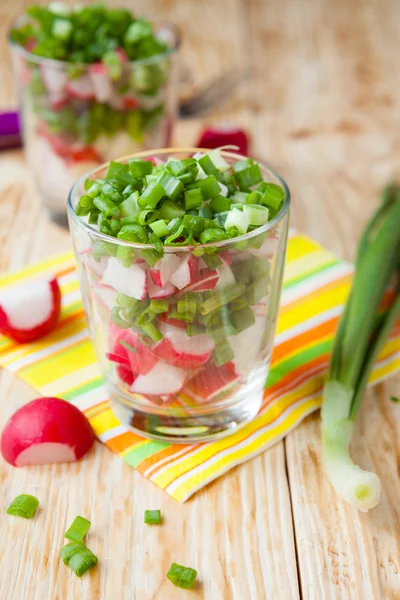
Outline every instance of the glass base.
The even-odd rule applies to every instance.
[[[206,441],[212,441],[232,434],[256,417],[262,404],[263,390],[258,393],[251,394],[235,404],[215,409],[210,408],[208,412],[194,415],[187,414],[179,417],[147,411],[145,407],[126,402],[119,394],[113,393],[110,407],[120,423],[125,425],[136,434],[152,439],[174,443],[194,443]]]

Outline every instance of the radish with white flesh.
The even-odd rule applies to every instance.
[[[138,375],[130,389],[131,392],[147,395],[162,395],[164,396],[178,393],[183,387],[185,380],[185,371],[182,369],[159,360],[150,372],[146,375]]]
[[[175,293],[176,289],[169,281],[164,287],[159,287],[153,283],[150,277],[148,283],[148,290],[149,298],[152,300],[167,298],[171,296]]]
[[[170,282],[174,285],[180,290],[186,287],[194,280],[197,273],[198,265],[198,259],[190,253],[181,260],[180,264],[170,277]]]
[[[22,407],[13,415],[4,428],[1,438],[1,452],[4,459],[13,466],[22,466],[69,462],[77,461],[89,450],[93,443],[95,438],[93,431],[86,417],[73,405],[59,398],[39,398]]]
[[[207,362],[211,356],[215,344],[211,338],[205,334],[201,334],[193,336],[189,336],[181,329],[173,329],[164,325],[160,325],[160,330],[164,335],[163,339],[154,346],[153,351],[157,356],[166,362],[182,368],[191,369],[198,368]]]
[[[148,284],[146,271],[137,264],[133,264],[128,267],[123,266],[117,258],[113,257],[109,257],[107,265],[102,277],[102,283],[103,283],[112,287],[118,292],[139,300],[144,300],[147,295],[147,290]]]
[[[257,366],[257,359],[261,351],[264,346],[262,337],[259,334],[265,330],[265,317],[256,317],[256,322],[251,326],[235,335],[228,338],[230,344],[234,354],[233,362],[237,373],[244,375],[248,374],[250,369]]]
[[[89,71],[94,90],[94,93],[97,101],[103,103],[108,101],[112,98],[113,94],[113,90],[112,83],[108,74],[107,69],[105,65],[101,63],[95,63],[89,66]]]
[[[212,270],[208,269],[203,269],[196,274],[189,285],[185,287],[185,292],[190,291],[206,291],[214,289],[217,285],[219,280],[219,274],[217,270]]]
[[[179,267],[181,262],[179,257],[174,254],[166,254],[164,257],[157,261],[157,262],[151,270],[150,268],[150,274],[154,284],[160,287],[164,287],[170,280],[170,279],[173,274]]]
[[[69,81],[68,82],[66,88],[69,95],[74,98],[85,100],[90,100],[95,98],[94,86],[91,78],[87,75],[82,75],[78,77]]]
[[[53,277],[23,284],[0,294],[0,332],[20,343],[31,342],[42,337],[50,332],[56,325],[59,319],[61,304],[61,292],[56,278]]]
[[[47,65],[41,65],[40,69],[43,82],[47,90],[51,102],[60,105],[66,100],[66,86],[68,82],[68,77],[66,72],[62,69],[51,67]]]
[[[209,402],[216,396],[230,389],[239,378],[234,365],[231,361],[217,368],[213,363],[199,372],[185,385],[184,392],[194,399],[197,404],[205,404]]]
[[[87,263],[87,269],[97,277],[101,277],[103,274],[107,266],[107,257],[102,256],[98,262],[93,256],[89,256]]]
[[[123,360],[124,365],[128,362],[133,373],[137,375],[146,375],[154,366],[157,362],[157,358],[150,348],[141,343],[138,335],[131,330],[121,329],[113,324],[110,328],[110,342],[111,352],[108,358],[115,362],[121,362],[121,360],[115,361],[113,357],[118,356]]]

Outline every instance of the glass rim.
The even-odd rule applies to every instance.
[[[7,39],[9,44],[12,49],[18,52],[27,59],[37,64],[46,64],[59,69],[66,68],[71,65],[88,68],[95,63],[73,63],[65,60],[53,59],[36,55],[29,51],[19,44],[11,39],[11,34],[18,24],[28,19],[27,15],[23,14],[16,18],[13,22],[8,31]],[[172,32],[174,39],[174,43],[164,52],[150,57],[132,60],[128,61],[126,64],[132,65],[147,64],[151,64],[176,53],[179,49],[181,45],[181,33],[179,27],[172,22],[164,21],[151,21],[151,24],[155,26],[157,30],[164,28]]]
[[[290,191],[284,179],[268,165],[257,160],[256,162],[269,171],[280,183],[284,191],[284,203],[282,207],[275,217],[263,225],[246,234],[225,240],[204,244],[199,244],[183,246],[163,246],[163,251],[167,253],[186,252],[191,252],[196,248],[220,248],[241,242],[249,240],[274,228],[285,216],[289,210],[290,202]],[[108,161],[84,173],[76,182],[68,194],[67,207],[68,215],[75,223],[89,234],[98,238],[105,242],[142,250],[147,249],[153,249],[153,245],[126,241],[110,236],[99,231],[84,221],[81,217],[76,214],[72,203],[77,191],[78,187],[82,185],[85,180],[98,171],[102,170],[109,165],[111,161]],[[117,158],[114,162],[121,162],[133,158],[141,158],[163,154],[186,152],[194,153],[199,152],[209,152],[210,148],[190,148],[166,148],[143,151],[122,156]],[[247,156],[234,152],[221,150],[221,154],[226,157],[241,160],[248,158]]]

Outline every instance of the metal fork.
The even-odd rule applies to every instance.
[[[204,84],[188,98],[181,98],[179,105],[179,118],[187,118],[203,114],[215,106],[224,102],[240,84],[246,80],[250,75],[250,69],[244,68],[233,67],[214,77],[205,84]]]

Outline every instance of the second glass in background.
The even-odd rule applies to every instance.
[[[45,206],[56,221],[66,224],[66,198],[75,181],[85,172],[113,158],[140,150],[169,146],[173,127],[177,112],[177,51],[179,47],[179,34],[172,25],[156,27],[155,36],[170,47],[165,53],[144,59],[130,61],[121,53],[121,60],[114,70],[107,69],[102,63],[82,65],[43,58],[35,55],[11,41],[14,68],[17,82],[24,143],[26,156]],[[14,28],[23,22],[23,17],[15,23]]]

